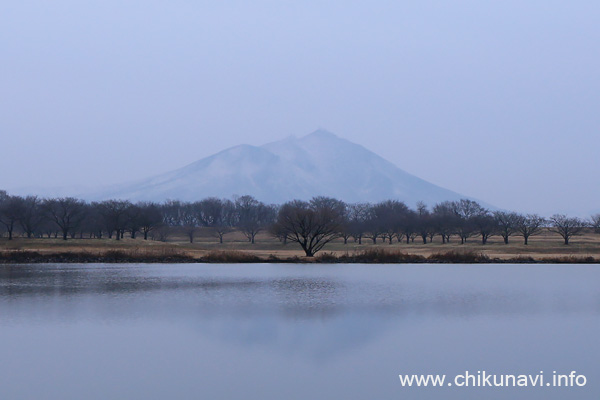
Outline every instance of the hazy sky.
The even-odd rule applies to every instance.
[[[600,1],[579,1],[363,1],[112,1],[20,1],[3,1],[0,6],[0,187],[86,185],[108,184],[140,178],[179,167],[230,146],[246,143],[259,145],[291,135],[302,136],[320,127],[367,147],[411,173],[442,186],[505,208],[544,213],[565,212],[583,215],[600,209],[600,128]]]

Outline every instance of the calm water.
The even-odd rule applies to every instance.
[[[600,266],[419,265],[415,266],[367,265],[269,265],[68,265],[0,266],[0,399],[454,399],[600,399]],[[543,370],[548,381],[554,371],[564,374],[574,370],[588,377],[586,387],[552,388],[407,388],[400,385],[398,374],[425,373],[455,375],[467,370],[509,374],[536,374]]]

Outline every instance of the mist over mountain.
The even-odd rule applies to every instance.
[[[399,199],[411,206],[421,200],[430,205],[446,200],[454,200],[467,197],[423,180],[402,170],[390,162],[363,147],[323,130],[318,130],[302,138],[291,137],[261,146],[241,145],[230,148],[176,170],[132,183],[115,186],[84,196],[96,200],[112,198],[126,199],[134,201],[144,200],[161,201],[168,199],[191,201],[211,196],[226,198],[237,195],[249,194],[266,203],[280,203],[293,199],[307,199],[319,195],[335,197],[348,202],[375,202],[387,199]]]

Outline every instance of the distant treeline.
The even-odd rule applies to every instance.
[[[112,200],[89,202],[70,197],[48,198],[12,196],[0,190],[0,223],[3,229],[1,234],[10,240],[16,235],[31,238],[111,238],[119,240],[125,237],[167,241],[176,229],[185,233],[192,243],[200,227],[208,230],[221,244],[227,234],[236,231],[243,233],[252,244],[258,232],[265,231],[285,242],[297,242],[308,256],[312,256],[330,241],[341,237],[346,244],[350,239],[360,245],[365,239],[373,243],[413,242],[417,240],[425,244],[430,243],[438,236],[443,244],[455,240],[465,243],[469,238],[477,237],[484,246],[491,236],[501,236],[506,245],[513,236],[521,236],[526,246],[531,237],[540,233],[546,228],[562,237],[564,244],[587,228],[593,228],[596,233],[600,233],[600,214],[594,215],[588,220],[557,214],[548,219],[534,214],[523,215],[515,212],[491,211],[472,200],[447,201],[436,204],[431,209],[421,201],[414,210],[401,201],[389,200],[376,203],[348,203],[328,197],[316,197],[309,201],[294,200],[281,205],[266,204],[246,195],[230,199],[208,198],[194,202],[170,200],[161,203]]]

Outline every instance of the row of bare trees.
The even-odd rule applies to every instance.
[[[374,204],[352,204],[347,207],[341,234],[345,241],[351,237],[360,243],[364,237],[375,243],[380,239],[391,244],[393,240],[411,242],[418,238],[425,244],[432,241],[435,236],[440,236],[442,243],[447,243],[454,235],[463,245],[469,238],[478,237],[484,246],[492,236],[501,236],[506,245],[512,236],[521,236],[527,246],[530,237],[540,234],[546,228],[560,235],[567,245],[572,237],[579,234],[587,227],[592,226],[599,233],[600,215],[593,216],[588,222],[579,218],[556,214],[547,219],[535,214],[524,215],[515,212],[501,211],[490,211],[473,200],[463,199],[459,201],[448,201],[436,204],[430,211],[424,203],[419,202],[415,210],[410,209],[402,202],[390,200]]]
[[[192,243],[200,227],[208,227],[222,244],[224,235],[235,230],[242,232],[252,244],[259,232],[268,228],[274,221],[277,210],[276,206],[264,204],[250,196],[243,196],[230,200],[214,198],[207,198],[197,202],[167,201],[163,203],[143,202],[134,203],[121,200],[110,200],[89,203],[72,197],[45,199],[41,199],[36,196],[11,196],[0,190],[0,223],[4,228],[9,240],[17,233],[27,237],[61,237],[65,240],[76,237],[97,238],[107,237],[121,240],[126,233],[135,239],[139,233],[146,239],[166,240],[174,227],[183,230]]]
[[[479,237],[483,245],[487,244],[489,238],[496,235],[502,237],[504,243],[508,244],[511,236],[522,236],[526,246],[531,237],[539,234],[546,228],[560,235],[567,246],[573,236],[580,234],[586,227],[591,226],[600,234],[600,215],[595,215],[588,221],[557,214],[548,219],[532,214],[524,215],[513,212],[499,211],[491,212],[473,200],[450,201],[439,203],[430,211],[424,203],[419,203],[413,211],[402,202],[393,200],[384,201],[376,204],[362,203],[348,205],[336,199],[317,197],[309,202],[297,201],[288,202],[280,208],[277,220],[272,229],[272,233],[278,237],[296,242],[302,247],[307,256],[312,256],[327,243],[339,237],[346,243],[351,238],[360,245],[365,238],[376,244],[378,240],[391,244],[395,241],[410,243],[419,238],[423,244],[431,243],[436,236],[441,237],[442,243],[448,243],[454,235],[463,245],[470,237]]]
[[[27,237],[98,238],[106,237],[120,240],[127,234],[134,239],[139,234],[145,239],[167,240],[174,228],[185,234],[192,243],[200,228],[206,228],[222,244],[225,235],[234,231],[242,232],[250,243],[254,243],[257,233],[267,231],[285,243],[289,241],[296,242],[311,256],[330,241],[341,237],[345,244],[350,240],[362,245],[364,239],[374,243],[413,242],[417,240],[424,244],[431,243],[438,236],[443,244],[458,239],[462,244],[475,237],[485,245],[491,236],[500,236],[506,245],[513,236],[521,236],[526,246],[532,237],[547,229],[560,235],[567,245],[573,236],[581,234],[585,228],[592,228],[600,234],[600,213],[587,220],[558,214],[546,219],[534,214],[525,215],[506,211],[490,211],[473,200],[448,201],[436,204],[431,210],[422,202],[413,210],[401,201],[389,200],[377,203],[360,203],[348,204],[333,198],[317,197],[309,201],[294,200],[280,206],[265,204],[248,195],[232,199],[207,198],[196,202],[167,201],[162,203],[110,200],[99,202],[86,202],[72,197],[43,199],[33,196],[12,196],[0,190],[0,223],[10,240],[16,234]]]

